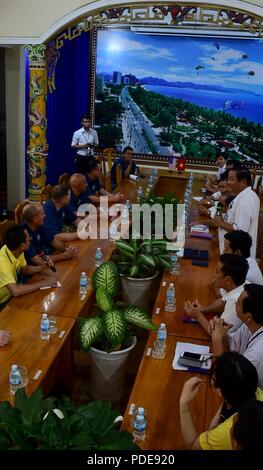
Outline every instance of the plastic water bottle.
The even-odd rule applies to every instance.
[[[128,199],[125,204],[126,207],[129,212],[130,212],[132,206],[131,205],[130,201]]]
[[[17,365],[15,363],[13,366],[12,364],[11,370],[9,376],[9,382],[10,392],[13,396],[20,387],[22,382],[22,381],[19,369]]]
[[[103,254],[100,247],[99,246],[96,250],[95,257],[95,266],[98,267],[103,263]]]
[[[145,416],[145,412],[143,407],[138,407],[137,412],[136,410],[133,422],[133,434],[134,440],[141,441],[145,440],[145,433],[147,425],[147,421]]]
[[[171,267],[170,274],[177,275],[181,274],[180,273],[180,263],[176,254],[172,254],[171,257]]]
[[[169,287],[167,290],[166,296],[165,311],[170,312],[175,312],[176,310],[175,290],[174,284],[175,283],[170,283]]]
[[[118,232],[116,224],[112,223],[111,224],[109,228],[109,233],[110,239],[114,240],[118,239]]]
[[[152,355],[153,357],[158,359],[162,359],[165,357],[166,351],[166,346],[167,332],[165,323],[161,323],[159,328],[157,332],[157,338],[153,346]]]
[[[151,175],[150,174],[148,184],[149,188],[152,188],[153,186],[153,176]]]
[[[143,195],[143,191],[141,186],[139,186],[137,192],[137,196],[138,202],[142,199]]]
[[[89,280],[87,275],[86,272],[82,272],[80,276],[80,280],[79,289],[80,297],[86,296],[89,286]]]
[[[50,338],[49,321],[49,319],[47,313],[44,313],[42,316],[41,322],[40,325],[40,338],[44,340],[49,340]]]
[[[153,177],[156,178],[158,176],[158,172],[157,168],[154,168],[152,172]]]
[[[121,218],[124,220],[127,220],[128,222],[129,216],[129,210],[126,205],[125,205],[122,210],[121,214]]]

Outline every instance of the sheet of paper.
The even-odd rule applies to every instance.
[[[200,345],[196,344],[189,343],[177,342],[176,346],[174,360],[173,358],[172,368],[176,370],[188,370],[188,367],[182,366],[178,364],[178,360],[181,354],[185,351],[194,353],[205,354],[209,354],[209,346]],[[202,364],[202,368],[206,369],[210,369],[211,365],[211,359],[207,361],[207,362]]]
[[[198,202],[200,202],[203,198],[198,196],[194,196],[193,199]]]

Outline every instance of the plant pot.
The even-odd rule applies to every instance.
[[[90,350],[91,359],[90,370],[90,383],[91,393],[93,398],[108,401],[119,401],[123,395],[127,359],[130,351],[135,347],[137,340],[134,336],[131,346],[123,350],[108,353],[97,349],[92,346]]]
[[[124,302],[130,304],[140,307],[149,312],[149,306],[152,294],[154,293],[155,297],[158,290],[159,278],[158,279],[159,272],[156,272],[153,276],[146,278],[139,279],[128,277],[121,275],[121,279],[123,299]]]

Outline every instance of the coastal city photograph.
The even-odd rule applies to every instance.
[[[149,154],[157,154],[169,157],[175,153],[191,158],[214,160],[219,149],[237,160],[259,163],[263,161],[263,42],[259,40],[219,39],[199,37],[193,38],[169,36],[154,34],[137,34],[132,31],[110,30],[98,31],[96,75],[95,121],[100,141],[107,147],[114,147],[120,150],[129,144],[136,153]]]

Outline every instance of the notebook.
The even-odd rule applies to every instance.
[[[204,232],[195,231],[191,231],[190,234],[191,237],[205,239],[212,239],[212,234]]]
[[[209,254],[208,250],[200,250],[188,248],[185,248],[184,251],[184,258],[188,259],[192,259],[208,261],[209,259]]]

